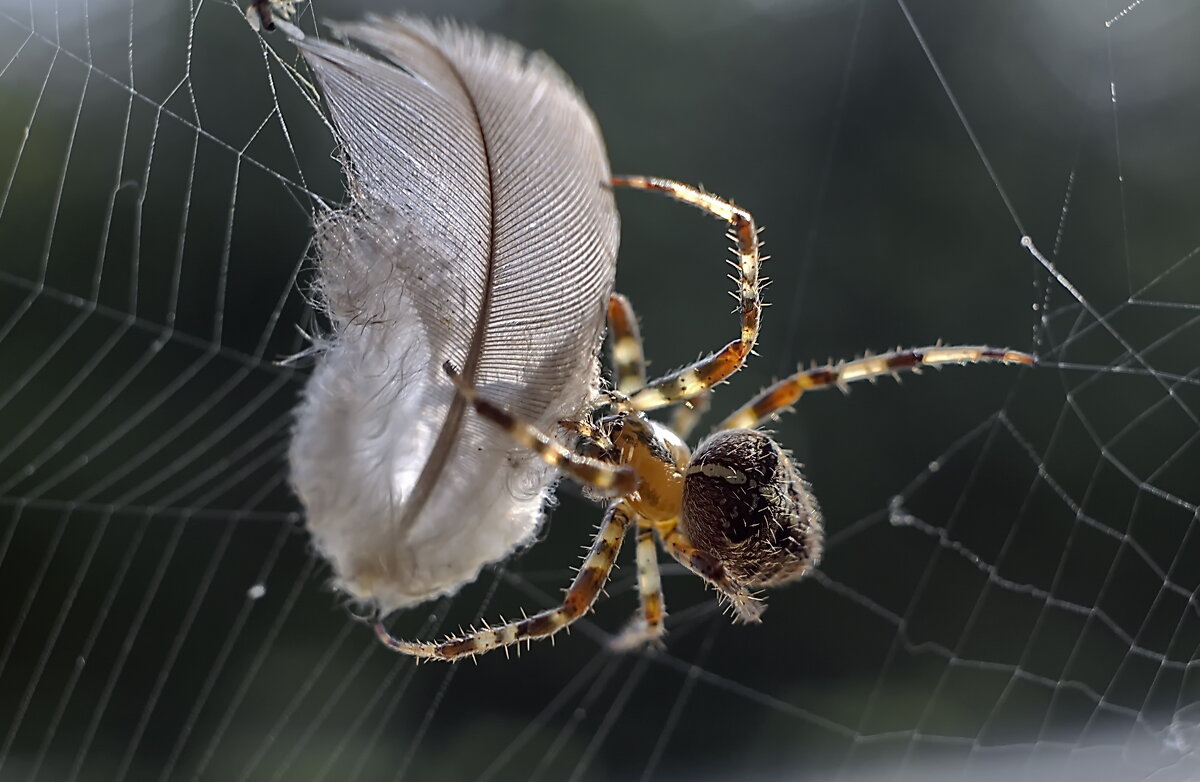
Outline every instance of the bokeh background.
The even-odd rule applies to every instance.
[[[601,121],[615,171],[666,175],[701,184],[754,210],[772,259],[760,355],[716,396],[714,418],[799,363],[942,340],[1030,349],[1042,359],[1036,370],[979,366],[813,396],[773,428],[802,463],[826,512],[831,545],[818,575],[772,594],[763,626],[733,628],[693,577],[666,570],[670,633],[666,651],[614,656],[603,645],[635,609],[631,566],[618,575],[596,614],[556,644],[458,666],[415,666],[382,650],[327,583],[328,572],[311,554],[283,463],[291,411],[309,367],[279,362],[304,347],[313,213],[343,199],[331,134],[294,80],[306,75],[282,35],[257,36],[229,2],[1,1],[0,33],[0,779],[995,779],[1190,779],[1196,772],[1199,553],[1196,517],[1200,166],[1200,9],[1188,0],[957,3],[953,0],[491,1],[406,4],[411,12],[447,14],[550,53],[576,81]],[[653,369],[667,369],[723,344],[734,334],[720,225],[681,206],[635,193],[619,195],[624,235],[617,282],[638,307]],[[542,540],[458,595],[396,618],[397,633],[426,635],[554,601],[601,510],[565,487]],[[301,5],[300,25],[398,8],[394,3],[325,1]],[[1047,263],[1020,246],[1026,235]]]

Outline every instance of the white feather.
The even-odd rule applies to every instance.
[[[308,62],[328,104],[345,165],[350,205],[318,225],[318,294],[332,327],[297,412],[290,458],[293,484],[303,503],[315,544],[332,565],[337,588],[386,612],[455,590],[535,535],[555,478],[553,471],[517,448],[497,427],[463,406],[441,368],[448,359],[488,398],[543,426],[588,412],[598,390],[598,351],[611,290],[619,230],[602,141],[592,115],[562,73],[547,59],[472,31],[407,19],[377,20],[338,29],[375,49],[391,62],[311,37],[294,41]]]

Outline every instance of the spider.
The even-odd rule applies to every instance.
[[[984,362],[1033,365],[1033,357],[1020,352],[983,346],[934,346],[894,351],[802,370],[767,387],[720,423],[692,452],[686,442],[710,389],[740,369],[756,344],[762,307],[758,233],[750,212],[700,189],[668,179],[633,176],[613,178],[612,185],[663,193],[727,221],[735,248],[741,330],[738,338],[706,358],[647,383],[644,356],[633,310],[627,298],[615,293],[607,304],[615,389],[592,421],[560,421],[576,440],[573,448],[493,403],[465,382],[448,362],[443,369],[473,410],[609,505],[595,538],[560,606],[524,618],[435,641],[399,641],[376,619],[375,633],[389,649],[416,657],[451,661],[555,635],[589,612],[608,578],[627,530],[637,528],[636,555],[640,612],[613,643],[618,649],[662,642],[665,615],[655,538],[671,557],[716,589],[738,623],[759,622],[764,606],[759,590],[800,579],[820,562],[823,537],[823,518],[809,485],[786,451],[756,427],[795,403],[804,392],[931,366]],[[679,404],[671,426],[649,419],[646,412]]]
[[[290,19],[295,12],[295,6],[298,0],[254,0],[245,10],[246,17],[252,28],[256,31],[263,30],[272,31],[276,30],[275,13],[283,20]]]

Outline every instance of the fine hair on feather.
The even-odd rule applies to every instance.
[[[308,528],[319,551],[331,563],[336,588],[384,613],[454,591],[536,535],[557,474],[465,407],[440,368],[449,360],[487,397],[542,425],[586,414],[595,403],[606,304],[613,287],[619,230],[606,154],[593,116],[567,78],[549,59],[462,26],[398,17],[337,26],[334,32],[374,53],[311,37],[292,37],[322,92],[338,142],[350,201],[342,210],[318,218],[315,294],[330,324],[296,414],[290,457],[292,484],[305,506]]]

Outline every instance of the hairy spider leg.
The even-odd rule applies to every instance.
[[[454,383],[459,394],[467,400],[479,414],[498,425],[517,443],[534,452],[543,462],[560,469],[572,479],[604,496],[615,497],[630,493],[636,487],[637,479],[632,467],[609,464],[571,451],[531,424],[482,397],[460,377],[452,365],[448,362],[442,367]],[[576,429],[582,438],[585,424]]]
[[[576,455],[602,461],[615,461],[611,452],[613,444],[605,433],[588,422],[568,420],[559,420],[559,426],[578,435],[570,450]]]
[[[677,520],[656,523],[655,527],[664,548],[672,558],[716,588],[721,596],[729,601],[737,621],[748,623],[759,622],[765,607],[760,599],[739,584],[730,579],[719,559],[696,548],[679,528]]]
[[[629,650],[647,643],[659,643],[665,631],[665,603],[657,557],[657,548],[654,538],[654,525],[643,519],[639,519],[636,553],[640,613],[610,644],[614,650]]]
[[[636,315],[628,298],[620,294],[614,293],[610,296],[608,307],[608,319],[615,387],[619,392],[626,394],[643,387],[646,382],[646,366],[642,341],[639,330]]]
[[[711,391],[706,391],[688,400],[674,409],[671,416],[670,428],[685,442],[689,439],[700,419],[709,408],[711,404]]]
[[[278,13],[281,18],[288,19],[295,13],[295,5],[298,0],[254,0],[246,9],[246,16],[253,26],[257,24],[256,29],[264,29],[268,31],[273,31],[277,28],[274,19],[274,13]]]
[[[791,406],[807,391],[836,386],[845,390],[848,383],[863,380],[872,380],[883,375],[897,376],[902,371],[920,372],[923,367],[931,366],[937,368],[945,364],[998,363],[1034,365],[1035,358],[1023,352],[985,346],[934,346],[894,351],[800,371],[769,386],[719,424],[717,430],[754,428],[770,417]]]
[[[607,447],[612,446],[605,434],[589,422],[565,419],[558,422],[560,426],[579,435],[583,438],[594,441],[602,446]]]
[[[277,28],[274,23],[270,0],[255,0],[247,9],[246,14],[248,19],[252,19],[252,14],[256,15],[258,22],[260,28],[269,31],[273,31]]]
[[[644,355],[644,344],[641,337],[635,312],[628,298],[621,294],[614,293],[609,297],[608,318],[615,389],[622,394],[627,395],[646,386],[646,365]],[[672,414],[670,427],[684,442],[689,438],[699,420],[710,406],[710,392],[706,390],[675,408]],[[583,433],[577,426],[561,422],[564,426]],[[594,435],[588,434],[593,439],[600,439]]]
[[[730,226],[730,236],[735,244],[734,251],[737,260],[731,263],[738,271],[737,279],[741,329],[739,338],[708,357],[668,374],[629,394],[628,407],[638,410],[651,410],[693,398],[722,381],[741,368],[754,347],[758,336],[761,312],[759,268],[761,261],[756,226],[749,212],[727,201],[691,186],[667,179],[637,176],[617,176],[612,179],[612,185],[664,193],[677,200],[696,206],[727,222]]]
[[[375,631],[380,641],[393,651],[422,658],[452,661],[520,643],[549,637],[567,627],[590,610],[611,573],[624,536],[635,516],[624,502],[616,502],[610,506],[581,567],[567,590],[559,607],[543,611],[518,621],[504,622],[495,628],[490,626],[434,642],[405,641],[393,637],[380,621],[375,623]]]

